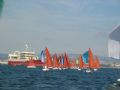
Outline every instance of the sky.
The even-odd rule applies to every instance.
[[[15,51],[13,50],[18,50],[23,51],[25,48],[25,44],[28,44],[30,50],[37,52],[35,53],[39,53],[46,47],[48,47],[51,53],[61,53],[65,52],[70,53],[79,54],[83,53],[90,48],[92,49],[94,54],[101,56],[107,56],[108,54],[107,48],[108,44],[108,39],[109,33],[113,31],[114,27],[116,27],[116,25],[120,24],[120,0],[4,0],[4,4],[1,17],[0,18],[0,52],[9,53]]]

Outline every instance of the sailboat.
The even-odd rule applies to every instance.
[[[93,54],[90,48],[89,49],[89,50],[85,52],[82,56],[82,58],[84,62],[85,63],[83,67],[86,68],[86,72],[89,73],[90,73],[92,68],[93,68],[93,61],[94,57],[93,59]]]
[[[90,72],[92,72],[91,68],[92,70],[94,67],[94,59],[93,54],[91,49],[89,47],[88,54],[88,69],[85,71],[89,73]]]
[[[53,57],[53,69],[59,69],[59,64],[58,59],[56,54],[54,54]]]
[[[82,59],[82,55],[80,55],[79,60],[79,66],[78,70],[81,70],[83,68],[84,64],[83,60]]]
[[[65,69],[69,68],[70,64],[69,63],[69,58],[67,54],[65,52],[64,57],[64,65],[63,65]]]
[[[91,58],[90,60],[90,56],[89,53],[90,55],[90,50],[86,51],[83,55],[82,53],[82,57],[81,60],[82,58],[84,65],[83,63],[83,68],[87,70],[85,71],[89,73],[90,71],[91,73],[90,67],[88,66],[92,65],[90,63]]]
[[[97,71],[98,68],[100,68],[100,61],[96,55],[94,59],[94,57],[92,52],[90,48],[89,50],[89,68],[95,70],[93,71]]]
[[[48,71],[50,69],[47,68],[45,59],[46,59],[45,51],[43,49],[41,52],[41,56],[40,56],[42,63],[44,63],[42,71],[43,70],[44,71]]]
[[[94,65],[94,71],[97,71],[98,68],[100,68],[100,64],[99,60],[97,56],[95,56]]]
[[[59,56],[59,70],[62,70],[64,66],[64,57],[61,53]]]
[[[52,69],[53,64],[52,66],[52,59],[50,54],[48,48],[45,49],[46,59],[45,64],[43,68],[43,71],[48,71],[51,67]]]

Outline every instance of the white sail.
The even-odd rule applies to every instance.
[[[120,26],[119,26],[116,28],[115,29],[112,33],[110,33],[108,44],[108,53],[109,57],[115,58],[116,59],[120,59]]]
[[[113,40],[109,40],[108,44],[109,42],[108,47],[108,51],[109,57],[116,58],[116,59],[120,59],[120,43],[117,41]]]

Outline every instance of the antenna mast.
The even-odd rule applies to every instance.
[[[27,44],[24,46],[26,47],[25,50],[28,51],[28,47],[29,48]]]

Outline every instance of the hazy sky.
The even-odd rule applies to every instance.
[[[59,52],[77,53],[77,54],[85,52],[89,47],[92,48],[93,52],[98,55],[106,56],[107,54],[107,47],[108,37],[109,33],[113,30],[114,27],[120,23],[120,0],[4,0],[4,5],[2,15],[2,17],[0,17],[0,52],[7,52],[7,53],[11,52],[15,50],[24,50],[25,46],[25,43],[29,45],[31,50],[33,50],[38,53],[39,52],[46,47],[50,48],[51,53],[56,52],[61,53]]]

